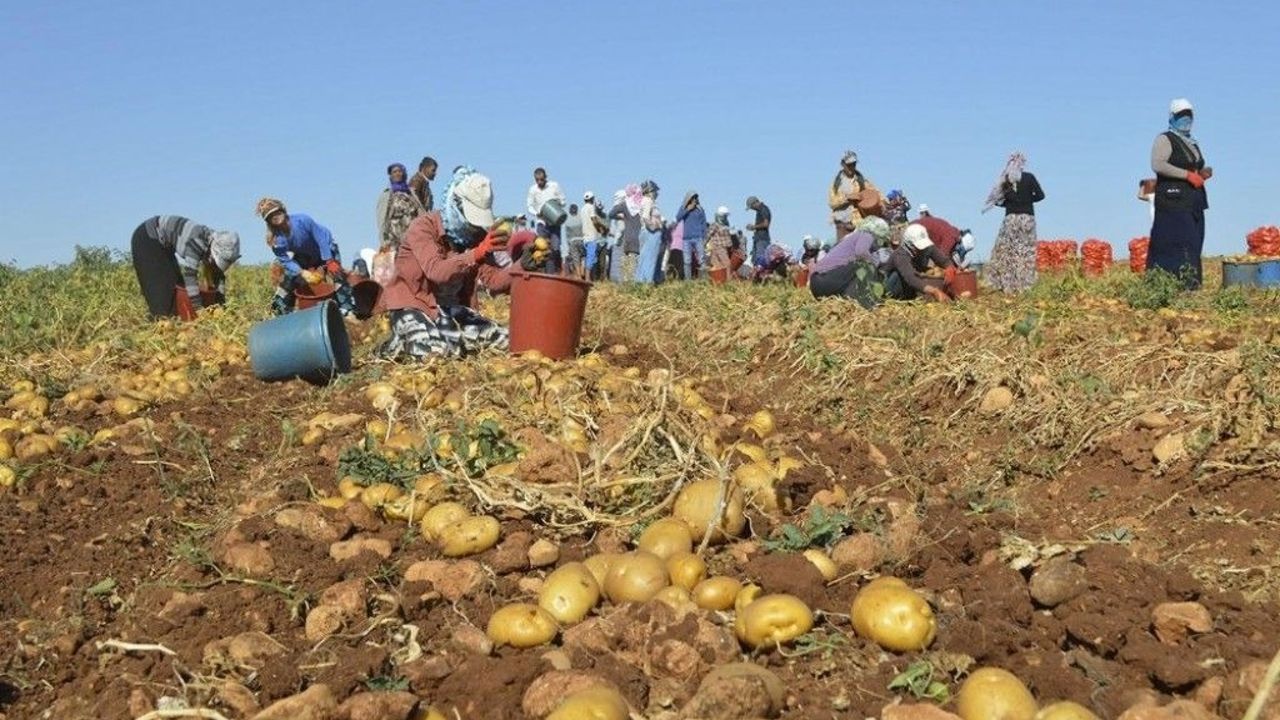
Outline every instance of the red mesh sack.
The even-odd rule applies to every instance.
[[[1265,257],[1280,257],[1280,228],[1273,226],[1262,226],[1247,234],[1247,241],[1248,251],[1250,255]]]
[[[1138,237],[1133,239],[1128,243],[1130,268],[1132,272],[1141,274],[1145,272],[1146,267],[1149,243],[1149,237]]]
[[[1081,245],[1082,261],[1082,270],[1085,275],[1092,276],[1102,275],[1112,263],[1113,259],[1111,244],[1099,239],[1089,238]]]
[[[1054,240],[1037,242],[1036,253],[1036,263],[1037,271],[1042,272],[1066,269],[1075,259],[1078,245],[1072,240]]]

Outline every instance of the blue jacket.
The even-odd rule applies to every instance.
[[[300,274],[302,269],[313,269],[322,266],[334,257],[333,239],[329,230],[304,214],[290,213],[289,218],[290,232],[288,236],[278,233],[274,235],[272,247],[276,259],[283,265],[287,274],[294,275]],[[289,252],[294,253],[291,259]]]
[[[676,218],[678,222],[683,220],[683,237],[687,239],[705,239],[707,232],[707,221],[704,209],[700,205],[691,210],[686,207],[682,207]]]

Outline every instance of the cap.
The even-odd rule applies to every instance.
[[[858,157],[856,152],[852,150],[846,150],[841,159],[841,165],[855,165],[858,161]]]
[[[921,214],[925,214],[929,213],[930,209],[928,205],[924,203],[921,203],[918,208],[918,212]]]
[[[933,244],[928,235],[926,228],[921,225],[913,223],[906,228],[903,234],[903,241],[912,249],[918,251],[926,249]]]
[[[256,214],[264,220],[277,211],[287,211],[282,201],[274,198],[266,197],[262,197],[258,202],[255,209]]]
[[[728,216],[730,212],[728,206],[719,206],[716,211],[716,215]]]
[[[214,263],[220,271],[224,272],[240,258],[240,239],[237,233],[228,231],[212,231],[210,245],[210,256]]]
[[[462,212],[467,222],[475,226],[487,228],[493,225],[495,219],[492,209],[493,194],[490,181],[487,176],[477,173],[473,173],[461,180],[455,188],[454,193],[459,200]]]
[[[590,201],[595,199],[594,193],[591,191],[586,191],[583,196],[583,201]]]
[[[1170,115],[1176,115],[1183,112],[1194,112],[1193,106],[1189,100],[1185,98],[1178,98],[1171,101],[1170,108]]]
[[[746,201],[746,205],[747,209],[750,209],[760,201],[756,196],[749,196]]]

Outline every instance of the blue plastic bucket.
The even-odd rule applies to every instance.
[[[339,374],[351,372],[350,341],[341,315],[335,302],[329,300],[310,308],[257,323],[251,328],[248,338],[248,349],[254,374],[259,380],[274,381],[300,378],[313,382],[327,382]]]
[[[1253,287],[1257,285],[1259,267],[1259,263],[1245,263],[1225,261],[1222,264],[1222,287],[1240,286],[1247,287]]]
[[[1271,289],[1280,288],[1280,260],[1268,260],[1257,264],[1256,283],[1258,287]]]

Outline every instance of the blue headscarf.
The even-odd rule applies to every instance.
[[[1193,143],[1196,142],[1192,136],[1191,131],[1193,124],[1193,116],[1189,113],[1181,113],[1177,115],[1171,115],[1169,121],[1169,128],[1183,138]]]
[[[474,233],[470,231],[470,225],[464,217],[459,199],[455,192],[456,188],[463,180],[477,171],[468,166],[458,166],[454,171],[453,175],[444,193],[444,200],[440,210],[444,231],[451,245],[459,251],[473,247],[478,243],[479,238],[472,240]]]
[[[389,177],[394,170],[398,168],[405,179],[398,182],[390,181],[390,189],[394,192],[410,193],[410,189],[407,182],[407,171],[404,165],[400,163],[393,163],[387,167],[387,173]]]

